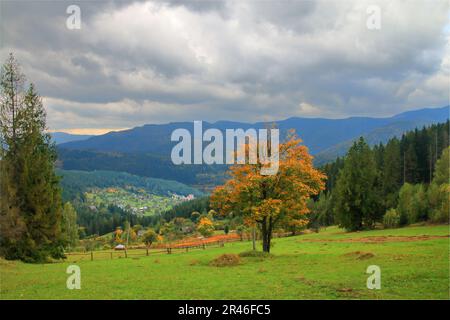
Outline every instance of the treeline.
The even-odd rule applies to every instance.
[[[422,221],[431,220],[437,222],[448,222],[448,212],[445,212],[445,203],[448,203],[448,170],[449,120],[445,123],[433,125],[405,133],[400,139],[394,137],[385,144],[378,144],[371,149],[362,138],[355,142],[345,157],[323,166],[322,170],[327,176],[326,190],[310,204],[311,212],[311,224],[315,226],[326,225],[337,223],[350,230],[357,230],[374,227],[375,223],[384,221],[386,226],[401,225]]]
[[[443,150],[449,146],[449,120],[446,123],[436,124],[409,132],[403,134],[400,140],[395,137],[389,140],[387,144],[381,144],[376,145],[372,148],[377,165],[377,169],[381,171],[386,180],[384,185],[390,185],[394,191],[399,189],[402,184],[407,183],[430,183],[436,162]],[[344,165],[344,159],[338,157],[336,160],[325,165],[320,169],[327,175],[326,192],[332,191],[336,183],[339,171]]]
[[[169,221],[175,218],[185,218],[190,219],[193,212],[197,212],[205,214],[211,210],[209,197],[205,196],[205,197],[198,198],[190,201],[183,202],[174,206],[173,208],[163,213],[162,217],[163,216],[166,221]]]

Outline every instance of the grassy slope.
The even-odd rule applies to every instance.
[[[344,233],[335,227],[329,228],[320,233],[280,239],[275,239],[274,257],[269,259],[245,258],[240,266],[219,268],[208,266],[209,261],[223,253],[238,253],[252,248],[250,242],[227,243],[224,248],[211,248],[186,253],[182,252],[170,255],[160,254],[147,257],[111,260],[81,261],[77,263],[81,268],[82,290],[66,290],[66,268],[70,263],[60,263],[41,265],[29,265],[18,262],[0,261],[1,275],[1,299],[8,299],[205,299],[398,299],[421,298],[449,299],[449,238],[441,238],[422,241],[372,243],[354,242],[337,242],[332,240],[372,236],[399,235],[403,236],[426,235],[449,235],[449,227],[444,225],[350,233]],[[366,267],[373,264],[381,266],[382,290],[367,290],[366,285]],[[359,251],[374,253],[374,257],[362,260],[344,254]],[[331,242],[308,242],[307,239],[327,239]]]

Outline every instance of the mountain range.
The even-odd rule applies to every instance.
[[[124,171],[135,174],[166,179],[172,179],[191,184],[204,183],[198,181],[198,177],[207,177],[211,174],[220,174],[224,168],[211,168],[212,166],[187,166],[179,167],[171,165],[170,158],[171,151],[176,142],[171,142],[170,137],[174,129],[183,128],[193,132],[193,122],[175,122],[166,124],[150,124],[123,131],[113,132],[80,140],[58,144],[62,168],[67,169],[92,170],[111,170]],[[406,131],[432,124],[447,121],[449,117],[449,105],[438,108],[426,108],[402,113],[389,117],[382,118],[362,117],[352,117],[343,119],[303,118],[294,117],[284,120],[267,123],[263,122],[250,123],[227,121],[220,121],[213,123],[203,122],[203,130],[210,128],[217,128],[223,132],[227,129],[265,128],[274,124],[280,129],[280,138],[284,137],[289,129],[294,129],[314,156],[316,165],[320,165],[333,160],[338,156],[344,155],[354,140],[362,136],[371,144],[385,142],[394,136],[400,136]]]
[[[81,140],[85,140],[91,137],[93,137],[93,135],[86,135],[72,134],[64,132],[51,132],[50,134],[52,139],[55,144],[60,144],[68,142],[76,141]]]

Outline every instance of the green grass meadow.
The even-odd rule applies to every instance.
[[[265,258],[246,257],[237,266],[215,267],[209,264],[211,260],[225,253],[239,253],[251,249],[251,241],[228,243],[223,247],[210,247],[205,250],[179,251],[169,254],[158,253],[145,256],[112,259],[86,260],[47,264],[29,264],[0,260],[0,279],[1,299],[449,299],[449,225],[433,226],[416,226],[403,228],[346,233],[336,227],[330,227],[318,233],[275,239],[271,257]],[[81,269],[81,290],[66,289],[66,267],[76,263]],[[365,271],[369,265],[378,265],[381,270],[381,290],[369,290],[366,286],[368,275]]]

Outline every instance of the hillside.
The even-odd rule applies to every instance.
[[[213,267],[210,262],[222,254],[238,254],[253,248],[250,241],[226,243],[223,247],[208,247],[204,249],[174,250],[171,255],[153,248],[149,257],[143,249],[129,250],[127,259],[123,252],[97,251],[93,253],[94,261],[90,261],[90,254],[69,256],[67,262],[42,265],[0,260],[2,271],[2,284],[1,299],[83,299],[184,299],[188,297],[195,300],[216,299],[449,299],[448,282],[448,225],[422,226],[348,233],[336,227],[330,227],[317,233],[277,239],[271,256],[267,258],[257,257],[242,257],[239,266]],[[82,290],[67,290],[64,284],[67,278],[66,268],[75,261],[82,269]],[[366,272],[369,265],[381,266],[381,290],[368,290],[366,282],[369,276]]]
[[[51,136],[53,141],[58,145],[59,144],[75,141],[85,140],[94,136],[90,135],[85,135],[71,134],[64,132],[54,132],[50,133]]]
[[[418,121],[414,124],[411,122],[400,118],[398,121],[386,125],[378,128],[376,128],[367,133],[362,135],[364,137],[368,144],[372,146],[376,144],[389,142],[387,141],[395,136],[399,138],[406,132],[416,129],[420,129],[430,124],[437,124],[434,122],[429,122],[429,120],[425,119]],[[344,141],[322,151],[315,155],[315,165],[321,165],[333,161],[339,156],[340,157],[344,156],[353,143],[358,137]]]
[[[149,194],[164,196],[169,196],[173,194],[181,195],[185,196],[191,194],[197,197],[204,194],[196,189],[176,181],[145,177],[138,176],[123,172],[105,171],[90,171],[92,172],[73,170],[57,170],[57,174],[62,177],[61,184],[63,191],[63,195],[66,199],[70,199],[81,192],[85,192],[92,188],[96,188],[100,189],[113,187],[142,189]]]
[[[429,108],[406,112],[387,118],[353,117],[342,119],[304,118],[295,117],[275,122],[281,131],[281,137],[285,136],[288,129],[295,129],[304,142],[309,148],[312,154],[316,154],[341,143],[374,132],[378,129],[382,131],[381,138],[385,134],[390,134],[388,129],[395,131],[408,130],[428,124],[447,121],[449,114],[449,106],[438,108]],[[127,153],[147,153],[156,154],[168,157],[174,144],[170,139],[171,132],[178,128],[185,128],[192,132],[193,122],[177,122],[166,124],[150,124],[119,132],[112,132],[102,135],[92,137],[86,140],[69,142],[60,145],[60,148]],[[264,128],[269,124],[263,122],[253,123],[248,123],[224,121],[213,123],[203,122],[203,130],[214,127],[221,130],[241,128],[245,129],[252,128]],[[378,139],[375,134],[374,140]]]
[[[58,146],[59,167],[66,170],[82,170],[87,171],[100,170],[119,171],[141,176],[172,180],[178,181],[195,187],[207,192],[224,179],[227,166],[223,165],[174,165],[169,156],[173,145],[170,141],[170,135],[173,130],[181,125],[189,129],[193,123],[173,123],[166,125],[148,125],[121,132],[113,132],[100,136],[96,136],[84,141],[80,141],[62,144]],[[332,161],[338,156],[343,156],[356,137],[363,135],[371,145],[386,141],[394,136],[400,136],[406,131],[432,123],[445,122],[448,118],[448,107],[405,112],[390,118],[352,118],[336,120],[326,119],[313,119],[291,118],[278,123],[283,135],[289,128],[297,128],[298,133],[306,145],[310,147],[315,158],[315,164],[320,165]],[[223,130],[230,127],[241,127],[246,129],[252,126],[263,127],[263,123],[251,124],[221,121],[214,124],[214,126]],[[213,125],[204,123],[205,129]]]
[[[80,150],[58,149],[58,167],[65,170],[79,170],[86,171],[101,170],[125,172],[129,174],[168,180],[174,180],[194,186],[199,185],[205,190],[208,190],[224,177],[225,165],[208,166],[206,165],[174,165],[169,157],[159,155],[144,153],[127,153]]]

